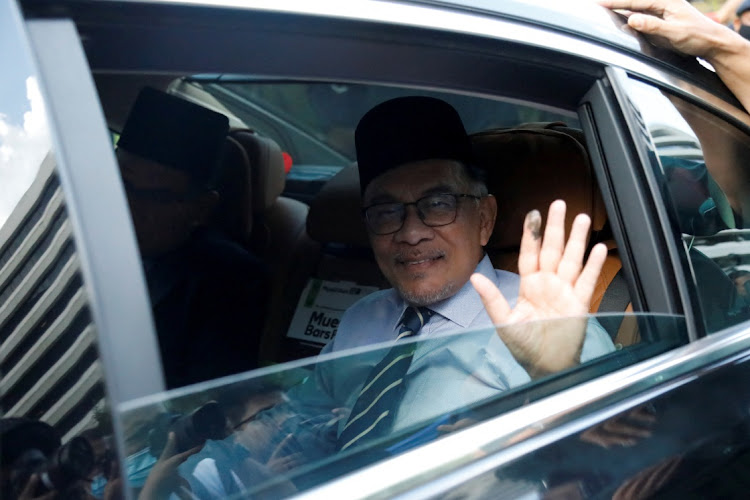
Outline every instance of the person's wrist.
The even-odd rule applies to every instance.
[[[723,26],[717,25],[709,35],[711,40],[710,45],[710,51],[703,57],[714,66],[719,65],[729,66],[731,61],[739,56],[744,57],[750,56],[750,42],[737,33]]]

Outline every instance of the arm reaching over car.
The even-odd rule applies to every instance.
[[[746,109],[750,111],[750,42],[734,31],[713,21],[683,0],[597,0],[600,5],[612,9],[627,11],[629,26],[642,33],[655,36],[670,47],[686,54],[703,58],[714,67],[718,75]]]
[[[484,276],[475,273],[470,280],[479,294],[490,317],[495,325],[525,323],[519,327],[499,327],[496,331],[516,359],[534,379],[578,364],[585,336],[589,306],[598,277],[607,254],[606,246],[599,244],[593,248],[587,262],[583,265],[590,219],[584,214],[576,216],[567,245],[564,226],[566,204],[559,200],[551,204],[543,240],[541,233],[542,220],[538,211],[533,211],[526,215],[519,257],[520,290],[515,307],[511,308],[503,294]],[[545,320],[579,315],[580,321],[569,319],[563,322]]]

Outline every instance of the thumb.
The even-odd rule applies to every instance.
[[[494,325],[506,323],[511,312],[511,308],[506,299],[492,281],[481,274],[475,273],[471,276],[470,280],[475,289],[480,296],[483,304]]]

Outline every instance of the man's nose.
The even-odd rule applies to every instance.
[[[406,243],[411,245],[415,245],[424,240],[431,240],[434,236],[434,231],[432,227],[426,225],[419,216],[416,206],[406,206],[405,220],[401,228],[396,234],[396,241]]]

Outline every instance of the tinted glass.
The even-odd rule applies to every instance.
[[[678,317],[647,315],[617,316],[618,321],[629,323],[642,342],[595,356],[576,368],[534,381],[520,375],[511,360],[502,358],[494,328],[377,345],[371,348],[343,351],[311,361],[288,363],[219,381],[197,385],[126,405],[123,416],[132,447],[129,463],[140,471],[128,480],[134,494],[138,494],[147,482],[148,492],[162,484],[167,490],[188,490],[202,498],[284,496],[301,491],[434,440],[446,434],[537,400],[547,395],[649,357],[680,344],[685,335],[684,320]],[[398,400],[390,400],[396,415],[388,431],[369,433],[363,425],[364,436],[352,444],[347,429],[368,416],[359,401],[377,382],[371,373],[405,343],[414,348],[414,363],[420,363],[420,370],[410,373],[407,388]],[[162,461],[181,452],[186,459],[169,478],[158,472],[148,476],[159,455]],[[549,321],[544,327],[562,329],[578,318]],[[588,328],[598,328],[595,320],[590,319]],[[535,323],[520,328],[543,326]]]
[[[31,472],[53,469],[54,457],[68,450],[76,466],[51,481],[59,493],[85,490],[101,496],[108,475],[117,471],[112,434],[96,344],[96,336],[66,207],[66,198],[59,180],[45,104],[13,1],[0,4],[0,65],[4,68],[0,86],[0,354],[0,402],[2,450],[2,498],[15,498],[29,481]],[[39,485],[38,495],[46,487]]]
[[[477,99],[467,96],[393,87],[336,83],[279,83],[233,82],[229,77],[226,82],[200,84],[249,126],[276,140],[292,157],[295,164],[320,166],[333,165],[346,166],[355,160],[354,130],[359,120],[369,109],[386,100],[407,95],[428,95],[446,100],[458,111],[469,134],[493,128],[511,127],[521,123],[563,121],[576,128],[578,122],[573,114],[566,114],[515,101]]]
[[[750,186],[750,135],[731,124],[677,97],[635,80],[630,80],[631,98],[639,107],[655,145],[660,167],[660,173],[665,181],[668,202],[677,223],[675,228],[683,242],[691,267],[686,274],[692,278],[703,314],[706,330],[713,332],[750,318]]]

